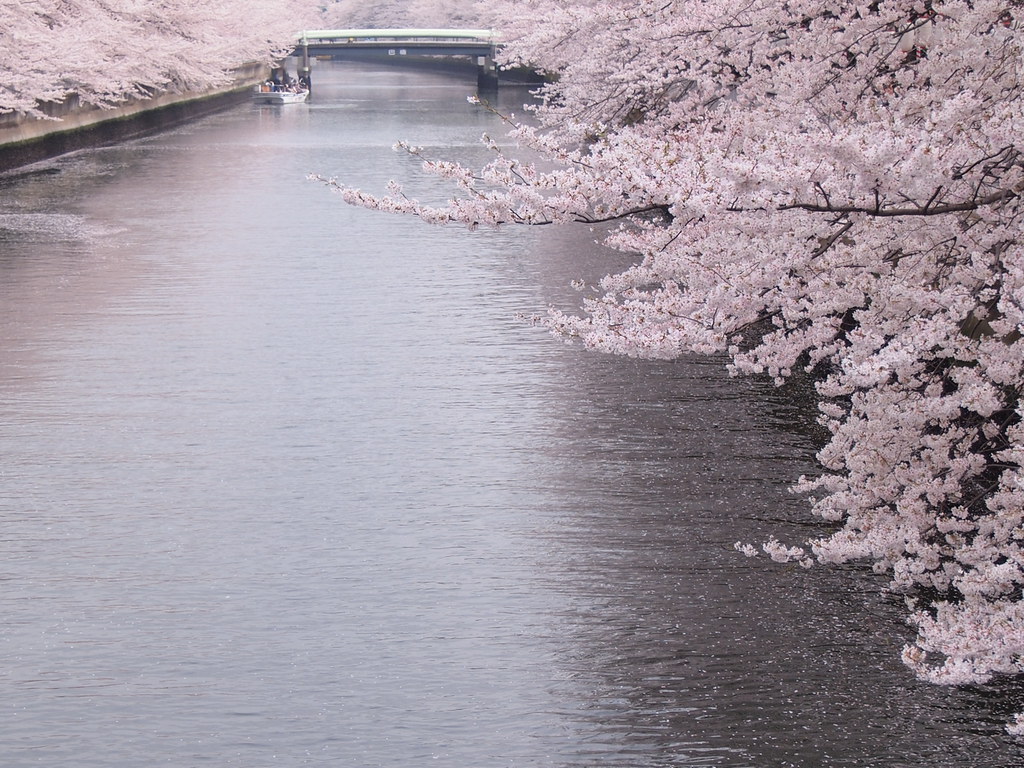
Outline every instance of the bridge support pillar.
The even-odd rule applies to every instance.
[[[488,55],[477,57],[478,91],[489,92],[498,90],[498,73],[493,56]]]
[[[311,63],[309,55],[308,44],[304,38],[303,42],[302,55],[297,75],[300,81],[305,83],[307,89],[309,90],[310,96],[312,96]]]

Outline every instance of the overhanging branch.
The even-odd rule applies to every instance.
[[[1001,190],[990,195],[961,202],[932,205],[934,198],[923,206],[901,207],[884,207],[879,203],[873,206],[842,206],[829,204],[793,203],[779,206],[777,210],[783,211],[794,210],[803,210],[808,212],[841,214],[845,215],[858,213],[878,217],[930,216],[973,211],[983,207],[1009,202],[1020,197],[1020,192],[1016,190]],[[729,209],[735,213],[744,209]]]

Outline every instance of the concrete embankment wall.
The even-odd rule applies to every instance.
[[[158,95],[150,99],[134,100],[112,109],[78,105],[74,99],[45,107],[46,113],[57,120],[30,118],[20,115],[0,115],[0,172],[83,148],[120,141],[178,124],[248,98],[252,85],[266,78],[270,69],[260,63],[237,68],[233,82],[222,87],[199,92]]]

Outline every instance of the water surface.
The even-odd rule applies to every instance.
[[[815,533],[787,485],[814,467],[812,418],[798,398],[760,382],[727,378],[720,359],[657,363],[602,357],[563,344],[515,318],[579,300],[569,280],[596,278],[620,264],[584,229],[464,231],[351,208],[305,176],[314,171],[380,192],[389,178],[406,179],[412,193],[443,198],[444,186],[418,175],[419,161],[390,149],[401,138],[446,158],[481,161],[480,133],[502,134],[494,116],[465,102],[473,83],[443,76],[337,65],[317,68],[315,101],[282,109],[245,104],[173,131],[65,157],[0,177],[0,717],[4,766],[347,766],[401,768],[744,766],[1016,766],[1024,756],[1001,732],[1012,703],[984,691],[939,689],[916,682],[897,660],[907,634],[900,609],[861,568],[804,571],[738,556],[732,542]]]

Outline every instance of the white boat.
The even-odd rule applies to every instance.
[[[277,86],[276,88],[265,84],[255,87],[253,94],[253,99],[256,103],[269,104],[281,104],[300,103],[306,101],[309,94],[308,89],[299,89],[293,90]]]

